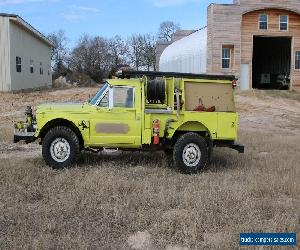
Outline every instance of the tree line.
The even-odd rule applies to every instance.
[[[48,37],[54,44],[51,57],[52,61],[53,79],[71,72],[75,72],[81,74],[85,74],[97,82],[114,74],[119,69],[123,67],[130,67],[136,70],[156,70],[156,44],[158,40],[170,41],[173,33],[180,29],[180,26],[170,21],[166,21],[161,24],[157,35],[147,34],[134,34],[126,39],[116,36],[112,38],[107,38],[99,36],[91,36],[87,34],[83,34],[72,49],[69,48],[69,43],[70,41],[63,30],[49,34]]]

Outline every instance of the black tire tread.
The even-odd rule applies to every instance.
[[[60,169],[68,167],[75,163],[80,153],[80,144],[79,140],[77,136],[73,130],[65,126],[58,126],[53,128],[52,128],[48,131],[43,140],[42,147],[42,153],[44,160],[48,166],[49,166],[55,169]],[[59,163],[53,160],[49,150],[52,140],[58,137],[61,137],[65,139],[69,142],[71,148],[71,152],[70,156],[68,160],[62,163]]]
[[[196,133],[192,132],[184,134],[177,140],[175,144],[173,153],[173,157],[174,165],[181,171],[186,174],[195,174],[199,171],[205,168],[208,162],[208,151],[207,146],[206,139],[202,137]],[[182,159],[182,152],[185,146],[186,145],[190,143],[194,143],[198,145],[200,149],[201,153],[201,159],[198,165],[193,168],[189,167],[185,165]]]

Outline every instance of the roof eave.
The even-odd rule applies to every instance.
[[[24,20],[19,16],[17,15],[10,15],[9,18],[16,23],[21,26],[25,29],[30,32],[42,41],[48,45],[48,46],[53,47],[55,46],[49,39]]]

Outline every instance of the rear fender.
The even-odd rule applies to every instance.
[[[191,122],[186,122],[180,125],[180,126],[171,130],[173,131],[168,133],[168,137],[172,139],[173,141],[177,139],[180,135],[189,132],[195,132],[206,138],[211,139],[211,135],[207,127],[202,124],[202,123],[194,121],[189,121]]]

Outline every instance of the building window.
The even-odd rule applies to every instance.
[[[222,68],[225,69],[230,69],[232,65],[233,46],[231,45],[227,45],[222,47]]]
[[[262,30],[267,30],[268,28],[268,15],[266,14],[261,14],[259,17],[259,29]]]
[[[289,19],[288,15],[281,15],[280,18],[280,31],[288,31],[288,27]]]
[[[30,73],[33,74],[34,72],[34,60],[31,59],[30,62]]]
[[[40,64],[40,75],[43,75],[43,65],[41,61]]]
[[[296,51],[295,60],[295,68],[296,70],[300,70],[300,51]]]
[[[16,57],[16,70],[17,72],[21,72],[22,70],[22,61],[21,57]]]

